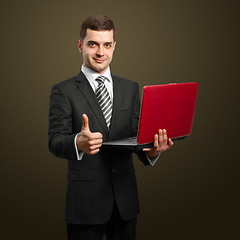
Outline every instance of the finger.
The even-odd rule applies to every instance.
[[[168,137],[167,139],[167,133],[166,129],[163,129],[163,144],[166,145],[167,145],[167,141]]]
[[[89,137],[90,140],[101,139],[103,138],[103,135],[99,132],[93,132],[95,133],[91,133],[91,135]]]
[[[171,139],[170,137],[168,140],[168,145],[172,146],[174,144],[172,140]]]
[[[93,155],[96,154],[100,151],[99,147],[98,149],[92,150],[87,154]]]
[[[153,149],[149,148],[144,148],[141,150],[146,151],[151,151]]]
[[[162,146],[163,144],[163,130],[161,129],[159,129],[158,142],[159,146]]]
[[[96,139],[89,141],[89,144],[90,146],[102,144],[102,139]]]
[[[93,145],[89,147],[91,151],[96,150],[100,148],[102,144],[96,144],[94,145]]]
[[[86,114],[83,114],[83,120],[82,131],[84,129],[85,130],[89,130],[90,132],[89,126],[89,122],[88,118]]]
[[[158,134],[155,134],[154,137],[154,143],[153,145],[156,149],[158,146],[159,138]]]

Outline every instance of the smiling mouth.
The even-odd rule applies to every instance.
[[[103,59],[100,59],[94,58],[94,61],[98,63],[102,63],[106,60]]]

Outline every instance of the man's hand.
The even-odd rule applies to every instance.
[[[167,135],[167,131],[164,129],[160,129],[158,133],[154,137],[154,146],[151,148],[144,148],[143,151],[146,151],[149,158],[153,158],[158,156],[161,152],[163,152],[167,150],[173,145],[173,141],[169,138],[168,140]]]
[[[92,155],[97,153],[101,150],[98,148],[100,148],[102,144],[102,140],[103,136],[102,135],[100,132],[96,132],[92,133],[89,128],[88,118],[86,114],[83,114],[83,123],[81,131],[78,135],[76,141],[77,146],[78,150],[80,150],[88,154]]]

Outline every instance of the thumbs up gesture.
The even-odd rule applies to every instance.
[[[92,155],[98,153],[102,144],[102,139],[103,137],[101,133],[99,132],[94,132],[92,133],[89,128],[89,123],[88,118],[86,114],[83,114],[83,123],[81,131],[78,135],[77,138],[76,142],[78,150],[80,150],[88,154]]]

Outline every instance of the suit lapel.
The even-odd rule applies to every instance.
[[[81,71],[77,76],[76,79],[77,85],[80,90],[85,97],[96,118],[97,118],[105,132],[108,134],[108,130],[105,119],[94,92],[91,86],[85,76]]]

